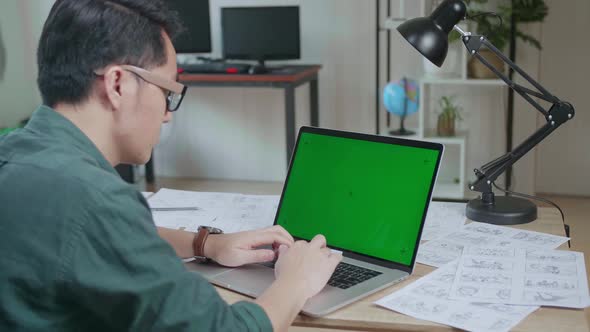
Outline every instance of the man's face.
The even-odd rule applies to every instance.
[[[121,111],[115,129],[115,143],[122,163],[131,164],[144,164],[149,160],[152,150],[159,140],[162,123],[172,120],[172,113],[167,111],[166,103],[167,91],[136,76],[130,72],[126,72],[127,91],[126,98],[122,98],[121,105]],[[176,53],[168,36],[164,33],[167,61],[163,66],[148,69],[150,72],[163,78],[175,81],[177,77]]]

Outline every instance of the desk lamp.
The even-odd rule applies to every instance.
[[[546,124],[540,128],[523,142],[511,151],[474,170],[477,179],[468,186],[470,190],[480,192],[481,196],[468,202],[466,209],[466,216],[470,219],[476,221],[504,225],[522,224],[534,221],[537,217],[537,209],[535,204],[528,200],[512,196],[495,197],[492,188],[496,179],[507,169],[561,125],[575,116],[574,108],[570,103],[562,101],[550,93],[498,50],[485,36],[475,35],[460,28],[457,23],[466,17],[466,4],[460,0],[445,0],[427,17],[414,18],[400,25],[397,29],[405,39],[425,57],[438,67],[442,65],[447,54],[448,46],[448,35],[453,29],[460,33],[463,43],[471,55],[475,57],[541,113],[546,118]],[[479,54],[480,47],[486,47],[529,82],[537,91],[532,90],[515,83]],[[544,100],[552,104],[549,110],[544,109],[532,97]]]

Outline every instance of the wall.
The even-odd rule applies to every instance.
[[[0,99],[2,106],[0,113],[0,127],[6,127],[13,126],[31,114],[41,101],[36,84],[36,64],[35,55],[38,39],[40,35],[42,24],[48,12],[47,1],[33,0],[3,0],[0,4],[0,42],[4,44],[0,49],[4,51],[0,56],[4,56],[5,69],[3,77],[0,77]]]
[[[536,131],[539,126],[536,121],[538,113],[536,109],[527,102],[519,95],[516,92],[514,98],[513,143],[513,149],[521,143],[528,137]],[[519,192],[530,194],[535,194],[535,150],[532,150],[513,165],[512,190]],[[519,41],[517,45],[516,63],[530,76],[537,81],[539,80],[539,63],[542,52],[528,44]],[[519,25],[519,29],[524,31],[541,41],[541,22],[528,25]],[[533,89],[525,80],[515,73],[514,78],[515,82],[531,89]],[[500,127],[505,133],[504,128]]]
[[[286,172],[286,156],[284,98],[282,90],[275,89],[219,88],[189,88],[187,97],[172,123],[164,127],[161,143],[154,152],[157,176],[173,176],[278,181],[283,180]],[[219,12],[221,6],[278,5],[300,5],[302,41],[302,58],[298,63],[319,63],[323,65],[319,78],[320,125],[325,127],[374,133],[374,57],[374,24],[375,2],[363,0],[283,0],[279,1],[247,0],[211,0],[213,46],[213,56],[221,55]],[[309,124],[308,88],[306,84],[296,91],[296,121],[298,125]]]
[[[570,0],[565,7],[563,1],[547,0],[550,12],[543,27],[542,41],[544,49],[541,55],[540,74],[541,82],[547,89],[562,100],[571,102],[577,111],[574,119],[560,127],[539,145],[536,157],[536,191],[546,193],[590,196],[590,149],[588,144],[590,140],[590,101],[588,97],[588,80],[590,76],[588,61],[590,50],[587,34],[590,29],[590,2],[586,0]]]

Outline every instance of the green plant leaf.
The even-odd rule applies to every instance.
[[[463,109],[461,107],[455,104],[455,96],[442,96],[438,101],[441,111],[439,117],[443,119],[462,120],[460,113]]]
[[[548,8],[544,0],[503,0],[498,6],[497,13],[502,17],[503,23],[501,27],[498,19],[492,16],[480,16],[474,19],[477,22],[476,33],[484,36],[500,50],[504,50],[510,39],[510,21],[511,15],[514,15],[517,24],[538,22],[542,22],[548,13]],[[542,49],[540,42],[532,36],[517,30],[516,37],[521,40],[532,45],[538,49]],[[479,3],[477,4],[487,3],[487,0],[471,0],[473,1],[466,1],[468,8],[471,3]],[[474,16],[485,12],[475,10],[469,10],[469,16]]]
[[[530,35],[526,34],[519,30],[516,31],[516,36],[523,40],[524,42],[529,43],[533,46],[540,50],[542,49],[542,47],[539,41]]]
[[[514,9],[513,13],[516,17],[517,22],[527,23],[536,22],[542,22],[548,13],[548,8],[544,1],[545,0],[514,0]]]

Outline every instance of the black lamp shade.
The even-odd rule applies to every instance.
[[[455,25],[465,17],[466,11],[466,5],[460,0],[446,0],[438,7],[433,12],[429,17],[414,18],[400,25],[397,29],[405,39],[425,57],[438,67],[441,67],[446,57],[448,49],[448,35]]]
[[[397,29],[405,39],[425,57],[438,67],[441,67],[446,57],[448,49],[448,36],[438,27],[434,23],[429,17],[421,17],[412,19],[400,25]]]

